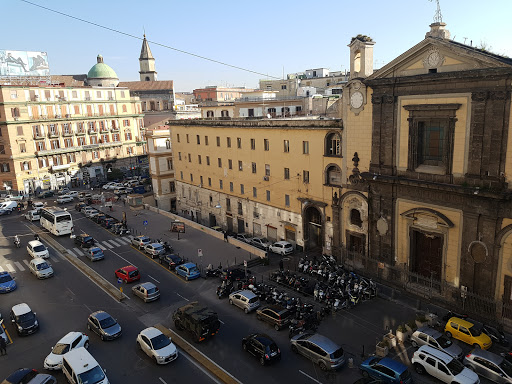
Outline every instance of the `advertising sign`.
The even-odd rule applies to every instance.
[[[185,223],[181,222],[172,222],[171,225],[171,232],[185,233]]]
[[[4,50],[0,50],[0,76],[49,76],[50,73],[47,54],[46,52],[26,51]]]

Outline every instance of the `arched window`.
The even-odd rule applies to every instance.
[[[214,116],[214,111],[210,110],[208,111],[207,112],[207,118],[213,118]]]
[[[328,156],[341,156],[341,138],[339,134],[337,133],[331,133],[326,136],[326,148],[325,155]]]
[[[356,51],[354,55],[354,72],[360,72],[361,68],[361,53],[360,51]]]
[[[326,184],[331,185],[337,186],[341,186],[341,169],[336,165],[330,165],[326,170]]]
[[[146,76],[145,79],[145,81],[150,81],[150,77],[148,76]]]
[[[1,171],[4,172],[10,172],[10,168],[9,163],[4,163],[2,164],[1,165]]]
[[[360,227],[362,227],[362,221],[360,211],[357,209],[352,209],[350,212],[350,220],[351,224]]]
[[[229,117],[229,111],[227,110],[222,110],[221,112],[221,116],[224,117]]]

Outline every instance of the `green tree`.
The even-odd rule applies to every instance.
[[[122,171],[120,169],[114,168],[110,170],[112,171],[111,172],[107,172],[107,180],[112,181],[110,180],[123,179],[124,176]]]

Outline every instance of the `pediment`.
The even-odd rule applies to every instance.
[[[450,40],[428,37],[421,42],[393,60],[385,66],[367,78],[374,79],[396,77],[404,77],[425,74],[434,69],[437,73],[447,72],[451,72],[508,67],[512,69],[512,59],[499,56],[456,42]]]

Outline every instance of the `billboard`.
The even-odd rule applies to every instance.
[[[4,50],[0,50],[0,76],[50,76],[47,53],[46,52],[26,51]]]

